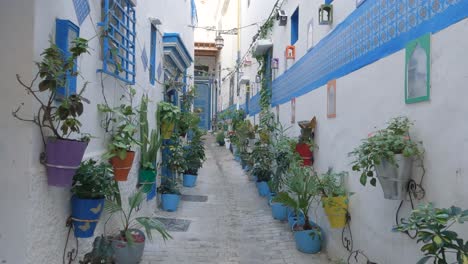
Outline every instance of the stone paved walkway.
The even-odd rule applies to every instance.
[[[196,188],[183,188],[182,193],[190,195],[208,195],[208,201],[201,202],[182,201],[177,212],[172,213],[160,211],[156,212],[156,216],[189,220],[191,224],[186,232],[170,232],[174,239],[164,242],[158,238],[151,243],[147,243],[142,263],[147,264],[165,263],[172,264],[178,263],[251,264],[301,263],[314,264],[326,264],[330,263],[324,254],[309,255],[298,252],[295,248],[294,239],[286,224],[273,219],[271,215],[271,211],[265,198],[261,198],[257,193],[254,182],[249,181],[248,177],[226,149],[215,145],[213,137],[209,136],[206,141],[207,149],[207,160],[200,171]]]

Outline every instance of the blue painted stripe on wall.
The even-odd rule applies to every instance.
[[[272,106],[284,103],[307,93],[324,85],[329,81],[349,74],[363,67],[403,49],[407,43],[427,33],[437,32],[459,21],[468,17],[468,0],[377,0],[375,1],[366,1],[303,57],[295,63],[292,67],[273,82],[273,91]],[[251,98],[251,114],[255,113],[255,104]]]

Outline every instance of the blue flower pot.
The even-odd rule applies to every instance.
[[[296,248],[301,252],[309,254],[314,254],[320,252],[321,248],[322,240],[321,238],[323,234],[322,233],[321,228],[317,225],[315,223],[311,222],[312,226],[316,227],[318,229],[308,230],[298,231],[294,231],[294,237],[296,244]]]
[[[270,194],[270,190],[268,185],[267,182],[263,181],[262,182],[258,182],[258,191],[260,196],[264,197],[269,195]]]
[[[272,192],[270,192],[267,197],[268,199],[268,204],[270,207],[272,203],[272,199],[276,196],[276,193]]]
[[[194,187],[196,185],[197,175],[185,174],[183,176],[183,186],[186,187]]]
[[[71,199],[72,213],[72,219],[74,230],[75,237],[80,238],[88,238],[93,236],[97,223],[104,208],[104,199],[83,199],[76,197],[78,196],[73,195]]]
[[[180,200],[180,196],[176,194],[163,194],[161,195],[162,203],[162,209],[165,211],[173,212],[176,211]]]
[[[272,214],[273,218],[282,221],[284,221],[288,219],[288,210],[287,206],[286,206],[281,203],[276,202],[272,202],[270,198],[270,205],[272,210]]]
[[[298,218],[293,210],[290,210],[289,214],[288,215],[288,224],[291,230],[296,223],[299,225],[304,225],[305,221],[304,215],[301,212],[299,217]]]

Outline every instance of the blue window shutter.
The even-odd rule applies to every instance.
[[[71,57],[70,49],[72,44],[72,41],[79,37],[79,27],[74,24],[68,20],[56,19],[56,31],[55,42],[57,46],[62,52],[65,58]],[[68,71],[67,75],[65,87],[58,87],[56,94],[58,99],[66,97],[76,93],[76,84],[77,80],[76,76],[72,76]],[[73,71],[77,70],[75,60],[75,65]]]
[[[294,45],[297,41],[299,37],[299,6],[294,12],[291,17],[291,45]]]
[[[150,82],[153,86],[155,84],[156,76],[155,77],[156,70],[156,66],[155,68],[156,62],[156,38],[157,34],[155,26],[151,25],[151,38],[150,43],[151,41],[150,52],[150,65],[149,70]]]

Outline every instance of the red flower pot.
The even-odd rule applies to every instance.
[[[302,157],[303,161],[303,166],[312,166],[313,164],[314,159],[313,158],[313,153],[310,149],[310,144],[300,143],[296,145],[296,152]]]

